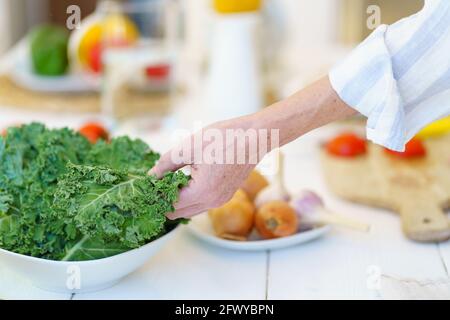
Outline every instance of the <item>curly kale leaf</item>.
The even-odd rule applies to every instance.
[[[10,128],[6,138],[2,139],[0,150],[0,189],[3,195],[7,195],[8,201],[2,201],[3,207],[8,204],[8,211],[3,213],[9,217],[4,217],[0,237],[0,246],[5,249],[24,254],[47,258],[56,258],[63,252],[65,237],[65,226],[58,221],[52,221],[47,218],[48,214],[52,212],[53,195],[58,177],[66,171],[67,162],[81,163],[91,146],[82,136],[68,129],[48,130],[42,124],[34,123],[18,128]]]
[[[72,228],[80,231],[85,236],[69,250],[64,259],[69,260],[80,255],[80,250],[86,255],[96,252],[103,256],[102,250],[110,250],[114,252],[138,247],[155,238],[163,232],[166,219],[165,214],[174,210],[173,203],[177,200],[179,188],[186,185],[189,178],[181,172],[168,174],[159,180],[155,177],[144,175],[133,175],[123,171],[103,167],[76,165],[68,165],[69,171],[59,180],[54,199],[54,204],[62,219],[67,219],[67,224],[73,224]],[[94,251],[89,245],[96,246]]]
[[[77,261],[92,260],[104,258],[119,254],[131,249],[121,244],[110,241],[106,244],[101,238],[93,238],[86,235],[82,238],[76,242],[72,243],[67,246],[66,254],[62,257],[61,261]]]
[[[128,137],[120,137],[115,139],[114,139],[109,143],[102,140],[96,143],[92,148],[87,156],[87,163],[94,165],[106,166],[118,170],[127,170],[136,173],[144,173],[154,166],[156,162],[159,158],[159,154],[150,150],[147,144],[140,140],[132,140]]]
[[[5,138],[0,137],[0,247],[18,253],[54,260],[85,260],[109,256],[138,247],[162,235],[173,227],[166,222],[165,213],[173,210],[173,204],[177,199],[179,188],[187,183],[188,177],[180,173],[172,173],[160,180],[146,175],[147,170],[151,168],[159,157],[143,142],[125,137],[114,139],[109,143],[102,142],[92,145],[81,135],[68,129],[49,130],[41,124],[34,123],[17,128],[10,128]]]
[[[86,156],[91,147],[86,139],[80,135],[68,129],[48,130],[42,124],[34,123],[29,125],[16,128],[9,128],[7,137],[0,149],[0,157],[2,161],[0,165],[1,172],[0,179],[0,187],[4,188],[13,185],[17,187],[25,187],[32,183],[46,185],[53,183],[59,175],[65,171],[65,166],[69,161],[73,163],[81,163]]]
[[[0,190],[0,216],[3,214],[5,214],[10,210],[12,202],[13,202],[13,197],[7,193],[3,191]]]

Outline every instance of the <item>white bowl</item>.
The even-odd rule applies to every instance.
[[[82,293],[96,291],[107,288],[117,283],[124,277],[131,273],[146,263],[148,259],[157,253],[163,245],[173,237],[178,229],[178,227],[159,238],[139,248],[106,258],[96,260],[84,261],[57,261],[49,260],[23,255],[0,249],[0,262],[10,270],[30,280],[35,286],[45,290],[63,293]]]

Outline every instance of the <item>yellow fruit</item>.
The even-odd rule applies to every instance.
[[[234,13],[247,12],[260,10],[261,6],[261,0],[214,0],[213,6],[216,11],[220,13],[226,13],[224,14]]]
[[[137,27],[131,19],[124,15],[116,13],[105,16],[98,13],[94,13],[84,19],[81,23],[81,28],[73,32],[70,39],[69,48],[69,52],[72,62],[77,67],[81,67],[81,69],[90,69],[92,65],[92,51],[102,45],[113,46],[121,46],[130,45],[136,42],[139,37],[139,32]]]
[[[78,49],[78,57],[82,65],[87,65],[88,61],[89,53],[92,47],[94,47],[97,43],[101,42],[102,36],[102,27],[100,23],[94,23],[88,28],[87,28],[85,33],[82,37]]]
[[[111,46],[118,45],[131,44],[137,41],[139,37],[139,32],[134,22],[126,16],[119,14],[111,14],[106,17],[102,22],[103,31],[103,42]]]
[[[427,138],[431,137],[438,136],[450,133],[450,117],[446,117],[431,124],[427,126],[420,131],[417,136],[421,138]]]

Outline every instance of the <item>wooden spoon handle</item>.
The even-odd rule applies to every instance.
[[[421,199],[410,199],[409,203],[403,203],[400,208],[399,212],[401,216],[403,231],[407,237],[413,240],[424,242],[431,242],[444,241],[450,239],[450,226],[449,221],[444,212],[440,207],[431,200]]]

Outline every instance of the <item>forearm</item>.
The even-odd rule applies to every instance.
[[[306,133],[314,129],[334,121],[346,118],[356,113],[356,111],[343,102],[335,92],[330,83],[328,77],[324,77],[306,88],[285,99],[270,106],[255,115],[251,116],[251,120],[255,127],[271,129],[279,129],[280,146],[288,143],[296,139]]]

